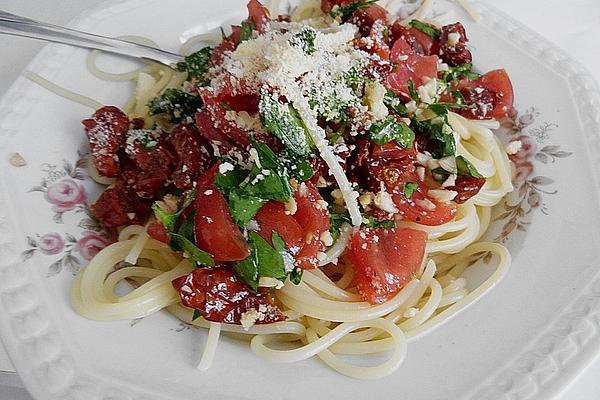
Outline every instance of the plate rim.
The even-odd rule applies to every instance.
[[[31,272],[25,268],[26,273],[17,268],[22,265],[17,247],[16,225],[7,213],[9,201],[6,190],[0,190],[0,222],[8,227],[6,240],[0,240],[0,331],[8,353],[26,387],[36,399],[71,398],[107,399],[118,400],[150,395],[139,388],[126,387],[120,384],[106,389],[104,382],[92,383],[87,371],[75,371],[72,363],[66,362],[70,346],[48,339],[49,321],[39,315],[40,304],[39,297],[25,304],[15,304],[10,299],[12,294],[32,286]],[[600,316],[600,275],[596,274],[582,291],[531,341],[529,346],[513,356],[513,361],[463,397],[470,399],[547,399],[559,395],[600,353],[600,330],[596,328]],[[474,0],[475,4],[501,37],[518,43],[521,48],[528,50],[567,80],[578,110],[578,117],[586,143],[600,150],[600,88],[587,69],[549,41],[498,9],[480,0]],[[19,104],[31,105],[31,99],[24,95],[31,92],[26,88],[35,85],[20,75],[0,100],[0,127],[3,133],[0,139],[0,149],[5,150],[4,141],[19,129],[11,126],[6,121],[17,120],[24,115]],[[110,0],[85,10],[66,25],[75,28],[100,22],[109,15],[154,3],[158,0]],[[49,71],[56,69],[47,63],[77,49],[50,44],[42,49],[25,68]],[[25,347],[42,355],[37,365],[22,354]],[[13,322],[29,330],[18,337],[11,331]],[[600,151],[587,154],[591,163],[600,167]],[[46,371],[46,382],[41,382],[33,370]],[[591,170],[596,186],[600,188],[600,175]],[[47,388],[55,388],[53,394]],[[59,374],[50,372],[58,369]]]

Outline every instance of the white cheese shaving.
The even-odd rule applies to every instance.
[[[374,199],[375,206],[384,211],[390,213],[395,213],[399,212],[391,196],[387,191],[382,190],[378,192]]]
[[[458,192],[450,190],[449,190],[432,189],[428,191],[429,196],[430,196],[436,200],[443,203],[447,203],[453,200],[458,194]]]
[[[522,142],[517,140],[518,141],[512,141],[505,146],[505,151],[508,155],[512,155],[516,154],[521,150],[522,146]]]

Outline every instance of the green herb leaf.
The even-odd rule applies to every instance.
[[[242,190],[233,190],[229,192],[228,201],[232,218],[237,224],[242,226],[252,220],[256,214],[267,201],[261,197],[250,196],[240,193]]]
[[[166,114],[170,115],[170,122],[177,123],[186,120],[188,117],[193,118],[198,110],[202,108],[203,103],[200,97],[189,94],[179,89],[173,88],[169,88],[165,90],[163,94],[150,100],[148,106],[150,113],[154,115],[161,114]]]
[[[299,47],[308,55],[313,54],[316,50],[315,42],[316,36],[316,30],[311,27],[305,27],[293,36],[289,41],[292,46]]]
[[[253,32],[254,31],[256,27],[255,23],[251,20],[246,20],[241,23],[240,43],[253,38]]]
[[[299,285],[301,282],[303,274],[303,271],[304,270],[295,268],[289,275],[290,279],[291,282],[295,285]]]
[[[429,36],[434,38],[438,38],[441,34],[441,30],[432,25],[424,23],[418,20],[411,20],[409,24],[411,26],[425,34]]]
[[[406,182],[404,185],[403,192],[406,197],[406,198],[410,199],[419,186],[417,183],[411,182]]]
[[[394,140],[401,146],[405,148],[412,148],[416,134],[403,122],[397,120],[392,116],[388,116],[383,120],[372,124],[369,130],[371,140],[378,145],[383,145],[393,140]]]
[[[297,155],[286,149],[282,155],[282,161],[290,176],[295,178],[301,181],[306,181],[310,179],[314,174],[314,172],[311,164],[307,157]]]
[[[235,263],[234,268],[239,277],[250,286],[253,290],[257,290],[260,277],[271,277],[283,281],[286,277],[285,266],[283,258],[281,254],[259,235],[255,232],[249,232],[248,241],[251,251],[251,255],[244,260]]]
[[[329,230],[334,242],[335,243],[339,237],[341,228],[344,223],[352,224],[350,216],[347,210],[344,214],[336,213],[330,211],[329,215],[330,223],[330,228]]]
[[[169,232],[174,231],[179,218],[181,214],[194,200],[196,196],[196,187],[188,192],[183,203],[176,213],[168,213],[163,210],[160,206],[158,202],[153,203],[152,208],[157,219],[165,228]]]
[[[184,58],[184,61],[177,64],[177,69],[182,72],[187,72],[190,77],[197,78],[201,85],[208,85],[209,81],[203,76],[208,70],[213,49],[209,47],[205,47],[200,50]]]
[[[391,91],[387,91],[384,97],[383,101],[387,108],[391,110],[400,116],[407,117],[408,113],[406,107],[402,102],[400,98]]]
[[[433,157],[438,159],[444,157],[454,155],[456,151],[456,146],[454,137],[451,129],[447,123],[437,124],[432,124],[431,120],[421,121],[413,118],[411,126],[414,130],[426,136],[428,140],[427,148],[431,153]]]
[[[194,310],[192,318],[192,321],[194,321],[202,316],[201,315],[201,314],[199,310],[195,309]]]
[[[337,5],[333,7],[330,13],[331,17],[342,22],[347,22],[352,16],[356,10],[363,9],[367,8],[379,0],[366,0],[368,1],[361,0],[357,0],[349,4],[341,5]]]
[[[378,220],[374,217],[369,215],[365,217],[368,221],[369,222],[365,225],[369,228],[383,228],[387,229],[394,228],[396,225],[394,220]]]
[[[466,176],[478,178],[485,178],[477,170],[473,164],[467,159],[463,156],[458,155],[456,158],[457,171],[458,176]]]
[[[212,254],[209,253],[198,248],[195,244],[185,237],[177,233],[171,233],[170,237],[172,241],[176,242],[183,252],[187,255],[190,260],[195,262],[198,264],[208,266],[214,266],[215,264]]]
[[[420,102],[420,97],[415,87],[414,83],[412,79],[409,79],[408,84],[408,88],[410,96],[416,103]]]
[[[475,80],[479,78],[480,74],[473,72],[472,69],[473,65],[470,63],[465,63],[449,69],[450,70],[442,72],[442,80],[447,83],[458,80],[462,77],[465,77],[471,80]]]
[[[311,152],[310,143],[308,137],[307,130],[297,112],[291,105],[281,104],[274,94],[269,92],[265,87],[261,91],[261,96],[259,105],[259,109],[261,120],[267,131],[280,139],[289,150],[299,155],[306,155]]]

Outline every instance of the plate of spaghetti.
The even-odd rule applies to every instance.
[[[181,53],[183,60],[171,68],[148,62],[143,64],[95,51],[49,46],[38,56],[0,105],[7,140],[1,145],[11,164],[2,173],[4,228],[8,239],[1,249],[2,335],[20,374],[35,398],[112,399],[353,397],[372,394],[382,397],[493,399],[524,392],[523,398],[545,398],[587,360],[583,350],[594,334],[574,340],[581,320],[590,315],[579,311],[597,289],[591,264],[597,255],[598,193],[594,166],[598,131],[596,86],[579,67],[532,33],[486,5],[462,1],[379,1],[347,0],[171,2],[131,0],[106,4],[73,22],[71,26]],[[562,373],[554,376],[546,370],[554,361]]]

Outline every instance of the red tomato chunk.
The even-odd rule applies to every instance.
[[[380,229],[366,228],[352,234],[348,256],[353,266],[358,290],[363,299],[372,304],[378,304],[389,300],[397,294],[403,286],[411,280],[420,266],[424,256],[427,234],[420,230],[395,228],[389,229],[378,228]]]

